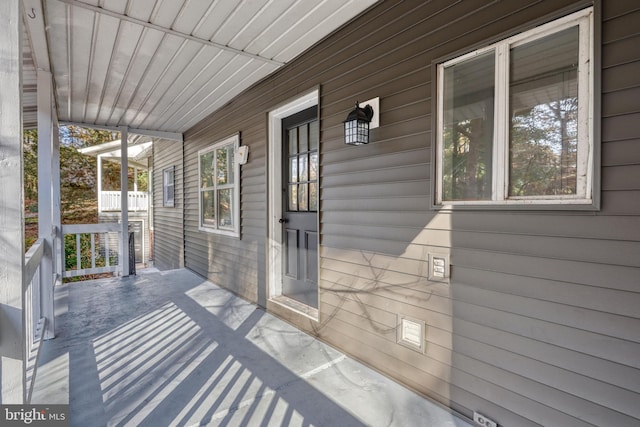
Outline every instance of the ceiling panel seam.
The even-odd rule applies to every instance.
[[[162,124],[167,122],[164,120],[160,120],[163,115],[169,110],[179,95],[183,93],[186,88],[183,88],[181,92],[173,98],[167,100],[163,103],[168,104],[168,105],[162,107],[164,108],[161,113],[156,113],[161,105],[161,102],[155,102],[152,107],[147,116],[148,119],[153,113],[157,114],[150,119],[152,120],[151,124],[155,125],[159,120]],[[192,63],[203,51],[206,47],[201,45],[196,52],[192,55],[190,60],[186,63]],[[146,121],[146,117],[145,119],[140,123],[144,123]],[[186,45],[188,42],[186,39],[184,42]],[[192,84],[190,83],[186,85],[188,87]],[[216,57],[220,54],[218,53]],[[169,67],[168,65],[167,71]],[[181,48],[182,51],[182,45]],[[213,79],[213,77],[210,78]],[[154,88],[155,91],[155,85]]]
[[[143,28],[139,36],[135,47],[133,52],[130,57],[126,70],[120,82],[120,84],[112,105],[111,106],[111,111],[107,120],[107,122],[111,122],[113,118],[116,108],[121,97],[129,75],[136,61],[146,34],[147,32],[147,28]],[[136,84],[136,88],[139,86],[140,82],[139,80]],[[114,124],[120,125],[119,121]]]
[[[75,6],[87,9],[97,13],[105,14],[121,20],[126,21],[167,33],[203,44],[211,46],[262,61],[271,63],[280,66],[284,65],[284,62],[279,61],[269,58],[254,54],[219,43],[209,40],[204,39],[155,24],[148,22],[123,14],[110,11],[101,7],[94,6],[77,0],[58,0],[68,5]]]
[[[176,60],[184,49],[188,42],[188,40],[183,39],[181,44],[176,50],[168,62],[143,99],[137,112],[131,121],[132,124],[137,122],[139,116],[144,109],[152,95],[165,76],[172,65]],[[143,74],[142,79],[146,78],[147,73],[151,69],[151,65],[155,60],[157,53],[164,44],[169,34],[164,32],[161,42],[154,53],[153,58],[148,64],[148,68]],[[185,1],[178,12],[171,23],[172,28],[175,25],[178,19],[183,13],[187,3]],[[157,104],[157,102],[146,115],[145,117],[140,120],[140,124],[144,123],[153,112]],[[160,9],[156,8],[154,16],[158,14]],[[132,103],[135,97],[135,93],[129,102]],[[120,120],[121,121],[125,113],[130,108],[130,104]],[[139,88],[139,85],[136,90]]]
[[[180,99],[197,80],[197,78],[204,74],[208,69],[222,53],[218,52],[191,80],[175,97],[176,100]],[[167,123],[182,109],[182,105],[192,105],[196,103],[195,99],[198,94],[200,94],[207,85],[203,85],[192,94],[188,96],[184,103],[182,103],[180,107],[176,109],[165,119],[160,122]],[[235,56],[229,59],[224,66],[218,69],[215,74],[209,77],[209,82],[215,82],[217,77],[224,71],[229,68],[232,63],[239,56]],[[173,106],[170,102],[163,111],[158,116],[157,120],[160,120],[165,114],[169,113]],[[251,62],[247,61],[239,68],[241,69]],[[224,80],[222,83],[218,83],[217,86],[221,86],[224,85]],[[198,106],[201,101],[197,102]]]
[[[90,87],[91,80],[92,76],[92,71],[94,63],[94,59],[96,50],[96,46],[100,22],[99,21],[99,15],[94,14],[93,19],[92,31],[91,46],[91,51],[89,57],[89,61],[87,69],[87,76],[86,81],[88,86]],[[83,121],[86,121],[87,111],[87,106],[89,102],[89,95],[90,91],[88,87],[85,93],[85,99],[83,107]]]
[[[112,73],[111,70],[112,70],[117,48],[120,42],[121,35],[122,31],[122,21],[119,21],[109,60],[105,77],[102,87],[99,104],[98,108],[96,112],[94,121],[100,120],[99,119],[105,106],[104,107],[105,96],[107,89],[109,85],[109,80]]]

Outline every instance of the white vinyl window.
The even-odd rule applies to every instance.
[[[239,136],[236,135],[225,139],[203,150],[198,153],[199,163],[199,196],[200,230],[239,237],[239,165],[235,158],[235,153],[239,146]]]
[[[172,166],[163,170],[163,207],[174,207],[175,191],[175,168]]]
[[[589,8],[438,65],[436,192],[435,203],[440,206],[448,205],[527,204],[591,204],[593,177],[593,134],[592,130],[593,90],[593,37],[592,8]]]

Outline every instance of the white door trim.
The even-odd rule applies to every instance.
[[[272,299],[282,295],[282,225],[279,221],[282,217],[283,196],[282,191],[282,128],[281,123],[282,119],[319,104],[319,89],[317,88],[304,94],[269,112],[268,117],[268,229],[267,242],[268,298]]]

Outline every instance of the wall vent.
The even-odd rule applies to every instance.
[[[414,319],[400,314],[398,315],[397,336],[397,343],[406,347],[410,348],[424,354],[426,346],[426,325],[425,321]]]

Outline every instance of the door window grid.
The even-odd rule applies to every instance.
[[[287,210],[291,212],[317,212],[318,206],[318,122],[314,121],[286,130],[287,140],[286,146],[288,150],[287,197]]]

